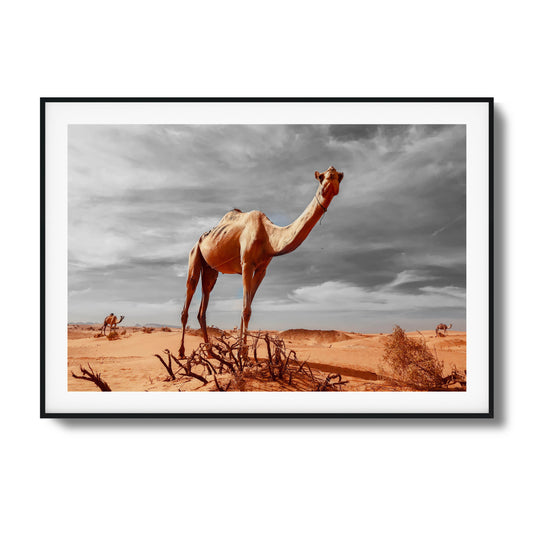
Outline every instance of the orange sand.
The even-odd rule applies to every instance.
[[[158,327],[151,334],[143,333],[140,328],[118,328],[119,333],[127,332],[112,342],[105,337],[94,338],[99,326],[92,330],[87,326],[72,326],[68,326],[68,386],[70,391],[99,391],[93,383],[73,378],[70,371],[79,374],[80,365],[90,364],[110,386],[113,391],[155,391],[202,390],[198,380],[187,384],[167,381],[168,374],[160,362],[153,354],[157,353],[164,357],[163,350],[167,348],[176,356],[179,347],[180,331],[174,328],[171,332],[164,332]],[[382,364],[384,334],[361,334],[338,331],[298,330],[270,333],[281,336],[285,340],[287,350],[294,350],[300,361],[307,360],[313,369],[327,373],[332,372],[339,373],[350,382],[344,390],[392,390],[377,378]],[[445,337],[435,337],[434,331],[411,332],[409,336],[418,338],[422,334],[431,350],[436,350],[437,357],[445,363],[444,373],[449,374],[454,364],[459,371],[466,370],[466,333],[450,330]],[[191,331],[186,335],[185,344],[187,353],[198,347],[203,340],[197,331]],[[264,343],[259,344],[259,357],[267,357]],[[279,390],[269,386],[267,390]]]

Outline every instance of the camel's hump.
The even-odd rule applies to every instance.
[[[239,217],[239,216],[244,213],[239,209],[235,208],[227,213],[226,213],[222,219],[222,220],[226,221],[235,219]]]

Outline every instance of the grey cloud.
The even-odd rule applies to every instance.
[[[413,126],[407,125],[398,125],[394,124],[388,125],[362,124],[358,125],[338,124],[336,125],[331,125],[329,131],[330,135],[336,140],[344,142],[353,141],[366,141],[374,139],[379,136],[391,139],[396,137],[405,136]]]
[[[377,135],[378,131],[378,125],[331,125],[329,131],[330,135],[335,139],[341,141],[355,141],[371,139]]]
[[[331,280],[350,284],[366,290],[376,290],[391,283],[404,271],[416,271],[420,279],[407,278],[394,289],[407,295],[417,294],[429,283],[435,287],[464,287],[465,243],[465,130],[462,126],[411,125],[178,126],[78,126],[69,128],[69,243],[70,249],[69,288],[74,291],[71,302],[80,314],[101,308],[103,302],[135,302],[140,310],[144,301],[155,314],[159,304],[176,320],[174,301],[180,305],[184,294],[188,252],[198,237],[232,208],[263,210],[276,224],[286,225],[300,214],[317,190],[313,172],[333,165],[346,174],[340,192],[321,224],[316,226],[298,251],[273,260],[256,299],[284,300],[296,287],[319,285]],[[241,297],[241,277],[221,275],[212,296],[214,302]],[[375,318],[364,317],[369,324],[379,323],[386,314],[376,312]],[[164,322],[160,316],[146,316],[146,321]],[[208,320],[222,320],[222,313],[214,312]],[[258,313],[255,318],[274,320]]]

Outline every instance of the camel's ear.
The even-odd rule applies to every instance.
[[[324,173],[321,174],[317,171],[315,171],[315,177],[321,184],[324,178]]]
[[[344,176],[344,174],[345,173],[342,172],[338,173],[338,179],[339,183],[341,182]]]

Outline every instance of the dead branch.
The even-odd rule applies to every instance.
[[[186,359],[185,365],[173,355],[171,354],[172,359],[184,370],[187,377],[191,377],[201,381],[204,385],[208,382],[206,378],[192,371],[192,365],[194,361],[195,363],[196,358],[196,354],[194,351],[191,356]],[[169,350],[164,350],[167,351]]]
[[[204,385],[208,382],[206,378],[192,371],[192,365],[196,360],[196,354],[194,351],[192,355],[185,359],[185,364],[174,356],[167,348],[164,351],[168,358],[168,363],[166,363],[162,357],[158,353],[153,355],[158,358],[165,368],[170,376],[171,380],[176,380],[176,374],[172,367],[172,360],[179,366],[183,373],[178,373],[177,376],[190,377],[200,380]]]
[[[346,385],[349,381],[342,381],[342,377],[340,374],[336,374],[330,373],[322,383],[318,383],[317,388],[318,392],[319,391],[333,390],[342,390],[342,385]],[[338,381],[333,381],[336,379]],[[335,387],[339,387],[338,389]]]
[[[171,380],[175,380],[176,378],[175,374],[172,368],[172,361],[170,356],[170,352],[167,350],[164,351],[169,353],[168,354],[168,363],[165,363],[165,362],[162,357],[158,354],[154,354],[154,356],[158,358],[165,368],[170,376]]]
[[[454,384],[459,383],[461,387],[466,388],[467,383],[466,378],[466,369],[463,373],[457,369],[456,365],[453,365],[451,373],[443,378],[443,384],[447,387]]]
[[[223,350],[219,350],[218,349],[219,353],[217,353],[213,350],[209,353],[204,352],[204,357],[208,357],[209,356],[220,362],[222,367],[223,365],[227,366],[231,373],[235,372],[234,366],[234,362],[226,360],[222,351]],[[204,346],[203,344],[199,346],[203,349],[204,349],[205,344]]]
[[[92,382],[100,388],[101,390],[107,392],[112,390],[107,383],[101,378],[101,374],[94,371],[90,365],[91,364],[87,364],[88,370],[80,365],[80,370],[83,375],[76,375],[72,370],[71,374],[74,378],[86,380]]]

